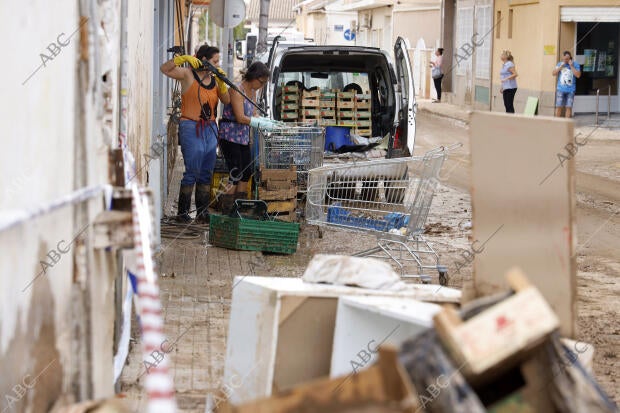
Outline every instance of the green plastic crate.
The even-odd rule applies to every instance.
[[[244,219],[212,214],[210,220],[209,241],[212,245],[232,249],[271,252],[289,254],[295,253],[297,247],[299,232],[299,224],[281,221],[260,220]]]

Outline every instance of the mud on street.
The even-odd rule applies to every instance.
[[[180,412],[204,412],[204,393],[215,391],[223,385],[222,381],[231,294],[234,275],[257,275],[291,277],[301,276],[311,257],[318,253],[351,254],[372,247],[376,240],[374,235],[324,228],[321,235],[315,226],[302,225],[297,252],[291,256],[230,251],[207,245],[205,237],[177,241],[163,240],[165,248],[158,258],[162,274],[161,287],[167,336],[173,341],[190,328],[170,354]],[[576,156],[577,172],[576,193],[578,325],[577,339],[595,345],[594,368],[595,377],[616,402],[620,402],[620,327],[617,320],[620,312],[620,251],[616,246],[620,244],[620,142],[612,131],[598,130]],[[437,190],[426,225],[426,237],[440,255],[441,262],[448,267],[449,286],[463,289],[472,278],[471,229],[471,202],[469,192],[469,150],[467,126],[463,123],[420,112],[418,116],[416,155],[436,146],[459,142],[464,145],[451,154],[443,168],[441,184]],[[141,406],[143,378],[137,379],[143,369],[139,346],[134,343],[129,360],[124,372],[122,389],[136,409]],[[176,207],[170,202],[165,208],[169,214]],[[437,283],[437,273],[429,273],[433,279]]]

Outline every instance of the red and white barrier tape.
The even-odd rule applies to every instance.
[[[168,370],[169,362],[161,347],[167,342],[163,330],[162,307],[159,294],[156,270],[151,241],[151,218],[148,200],[145,192],[139,190],[137,184],[132,184],[132,199],[134,242],[136,253],[137,287],[140,312],[143,361],[150,366],[145,381],[145,388],[148,400],[147,413],[165,413],[176,412],[177,408],[175,397],[174,384]],[[158,357],[154,358],[155,353]]]

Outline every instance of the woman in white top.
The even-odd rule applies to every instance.
[[[431,72],[437,94],[437,99],[432,102],[441,102],[441,83],[444,75],[443,72],[443,54],[444,48],[438,48],[435,53],[435,59],[431,62],[432,72]]]
[[[517,89],[516,77],[518,76],[515,68],[514,59],[510,51],[506,50],[501,53],[501,59],[503,63],[500,73],[501,86],[500,91],[503,95],[503,97],[506,113],[515,113],[514,106],[514,99]]]

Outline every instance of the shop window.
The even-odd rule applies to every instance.
[[[599,88],[602,95],[607,95],[611,86],[611,95],[618,95],[618,62],[620,31],[620,23],[583,23],[577,23],[576,59],[581,65],[582,76],[577,82],[576,95],[595,95]]]

